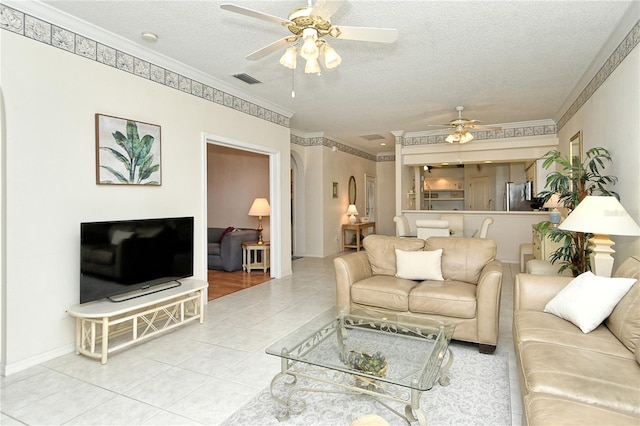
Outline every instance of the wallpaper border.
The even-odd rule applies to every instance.
[[[238,111],[290,129],[290,118],[286,116],[257,104],[228,93],[135,56],[33,16],[8,6],[0,4],[0,28],[82,57],[185,93]]]

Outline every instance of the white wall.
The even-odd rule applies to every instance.
[[[636,222],[640,224],[640,156],[640,47],[636,46],[583,106],[558,133],[562,151],[568,153],[569,140],[578,130],[583,132],[583,155],[589,149],[595,147],[604,147],[610,151],[613,163],[604,170],[606,174],[617,176],[619,181],[612,189],[618,193],[622,204]],[[631,237],[611,236],[614,242],[615,258],[614,270],[622,260],[632,255],[640,255],[640,237]]]
[[[3,363],[7,374],[72,350],[75,326],[64,310],[79,300],[79,223],[85,221],[190,215],[195,217],[195,277],[206,278],[204,229],[206,225],[204,186],[205,151],[203,133],[217,135],[225,139],[264,147],[281,154],[280,190],[283,194],[279,203],[283,224],[279,227],[282,257],[281,272],[285,276],[291,272],[288,193],[289,171],[289,129],[204,100],[3,30],[1,80],[6,109],[5,135],[2,140],[2,149],[7,151],[1,174],[7,177],[3,202],[6,213],[6,248],[3,261],[6,266],[6,285]],[[162,125],[162,187],[128,187],[95,185],[94,113],[102,113]]]
[[[304,229],[296,229],[296,233],[305,231],[304,248],[297,248],[297,255],[312,257],[325,257],[340,252],[342,248],[342,236],[341,225],[348,222],[346,212],[348,205],[348,184],[350,175],[355,177],[357,190],[356,205],[359,212],[364,212],[365,200],[364,201],[365,173],[376,176],[376,162],[339,150],[334,151],[329,147],[321,145],[305,146],[291,144],[291,149],[302,161],[305,191]],[[333,182],[338,182],[338,198],[333,198],[332,192]]]
[[[395,235],[396,231],[394,219],[395,213],[395,161],[381,161],[376,163],[377,206],[376,230],[378,234],[387,235]]]
[[[225,228],[229,226],[240,228],[258,228],[258,218],[249,216],[248,213],[255,198],[267,198],[271,204],[269,189],[269,159],[267,155],[255,153],[249,151],[225,147],[209,143],[207,147],[207,223],[208,227],[220,227]],[[270,241],[270,217],[263,217],[263,240]],[[287,198],[289,194],[284,194]]]

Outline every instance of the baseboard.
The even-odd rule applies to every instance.
[[[44,353],[15,363],[0,365],[0,371],[2,375],[6,377],[11,375],[39,365],[43,363],[54,359],[60,356],[74,352],[75,348],[74,344],[70,344],[61,348]]]

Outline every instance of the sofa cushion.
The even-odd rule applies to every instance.
[[[640,280],[634,284],[634,285],[618,304],[606,321],[605,324],[627,348],[633,352],[637,352],[640,350],[636,344],[640,339]],[[616,271],[615,276],[620,277],[622,276],[632,278],[640,279],[640,258],[633,256],[624,261]]]
[[[432,250],[443,249],[442,262],[442,273],[445,280],[458,281],[477,284],[482,270],[486,264],[494,260],[496,255],[496,245],[494,241],[487,239],[469,238],[431,237],[426,240],[424,250]]]
[[[421,239],[413,238],[402,238],[390,236],[378,235],[373,234],[364,238],[363,245],[365,249],[374,275],[384,275],[394,277],[397,271],[396,266],[395,248],[405,251],[420,250],[423,249],[425,241]]]
[[[395,249],[396,258],[397,272],[395,277],[413,280],[430,280],[443,281],[441,266],[442,249],[431,251],[406,251]]]
[[[408,301],[410,292],[416,285],[415,281],[381,275],[376,275],[354,283],[351,287],[351,298],[354,303],[370,306],[379,307],[396,311],[407,312],[409,304]]]
[[[551,395],[542,393],[535,393],[524,396],[523,401],[526,414],[526,423],[530,425],[536,425],[573,426],[578,425],[585,426],[590,425],[594,426],[611,425],[632,425],[637,426],[639,421],[638,417],[630,414],[615,411],[608,408],[600,407],[578,401],[561,398],[555,395]]]
[[[624,358],[633,359],[633,355],[603,324],[599,326],[590,333],[586,335],[571,323],[552,314],[536,311],[515,310],[513,320],[513,327],[515,344],[527,341],[534,341],[558,344],[576,348],[580,348],[612,355]]]
[[[555,344],[529,341],[521,343],[519,352],[524,378],[523,388],[528,392],[540,392],[560,396],[570,399],[640,416],[640,385],[640,368],[634,359],[623,358],[598,352]]]
[[[636,280],[631,278],[612,278],[596,276],[588,270],[576,277],[553,298],[545,306],[544,311],[556,315],[573,323],[585,333],[589,333],[604,321],[611,313],[617,304],[629,290]]]
[[[476,286],[472,284],[455,281],[423,281],[417,285],[411,292],[409,299],[409,310],[413,313],[435,314],[460,318],[476,318]]]

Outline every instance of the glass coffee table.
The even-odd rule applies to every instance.
[[[273,378],[270,388],[271,395],[283,408],[276,418],[283,420],[294,414],[302,412],[306,404],[301,394],[305,392],[320,392],[369,395],[392,412],[409,422],[418,420],[420,425],[426,425],[426,417],[419,404],[422,392],[430,390],[436,382],[446,387],[449,383],[447,372],[453,362],[453,354],[448,345],[456,325],[426,319],[406,318],[368,311],[351,309],[350,311],[329,310],[265,350],[268,354],[281,357],[281,371]],[[327,386],[320,389],[297,386],[299,377],[321,382]],[[388,404],[388,399],[405,405],[403,414]],[[281,381],[285,382],[284,389],[278,385]],[[442,365],[448,352],[447,364]]]

